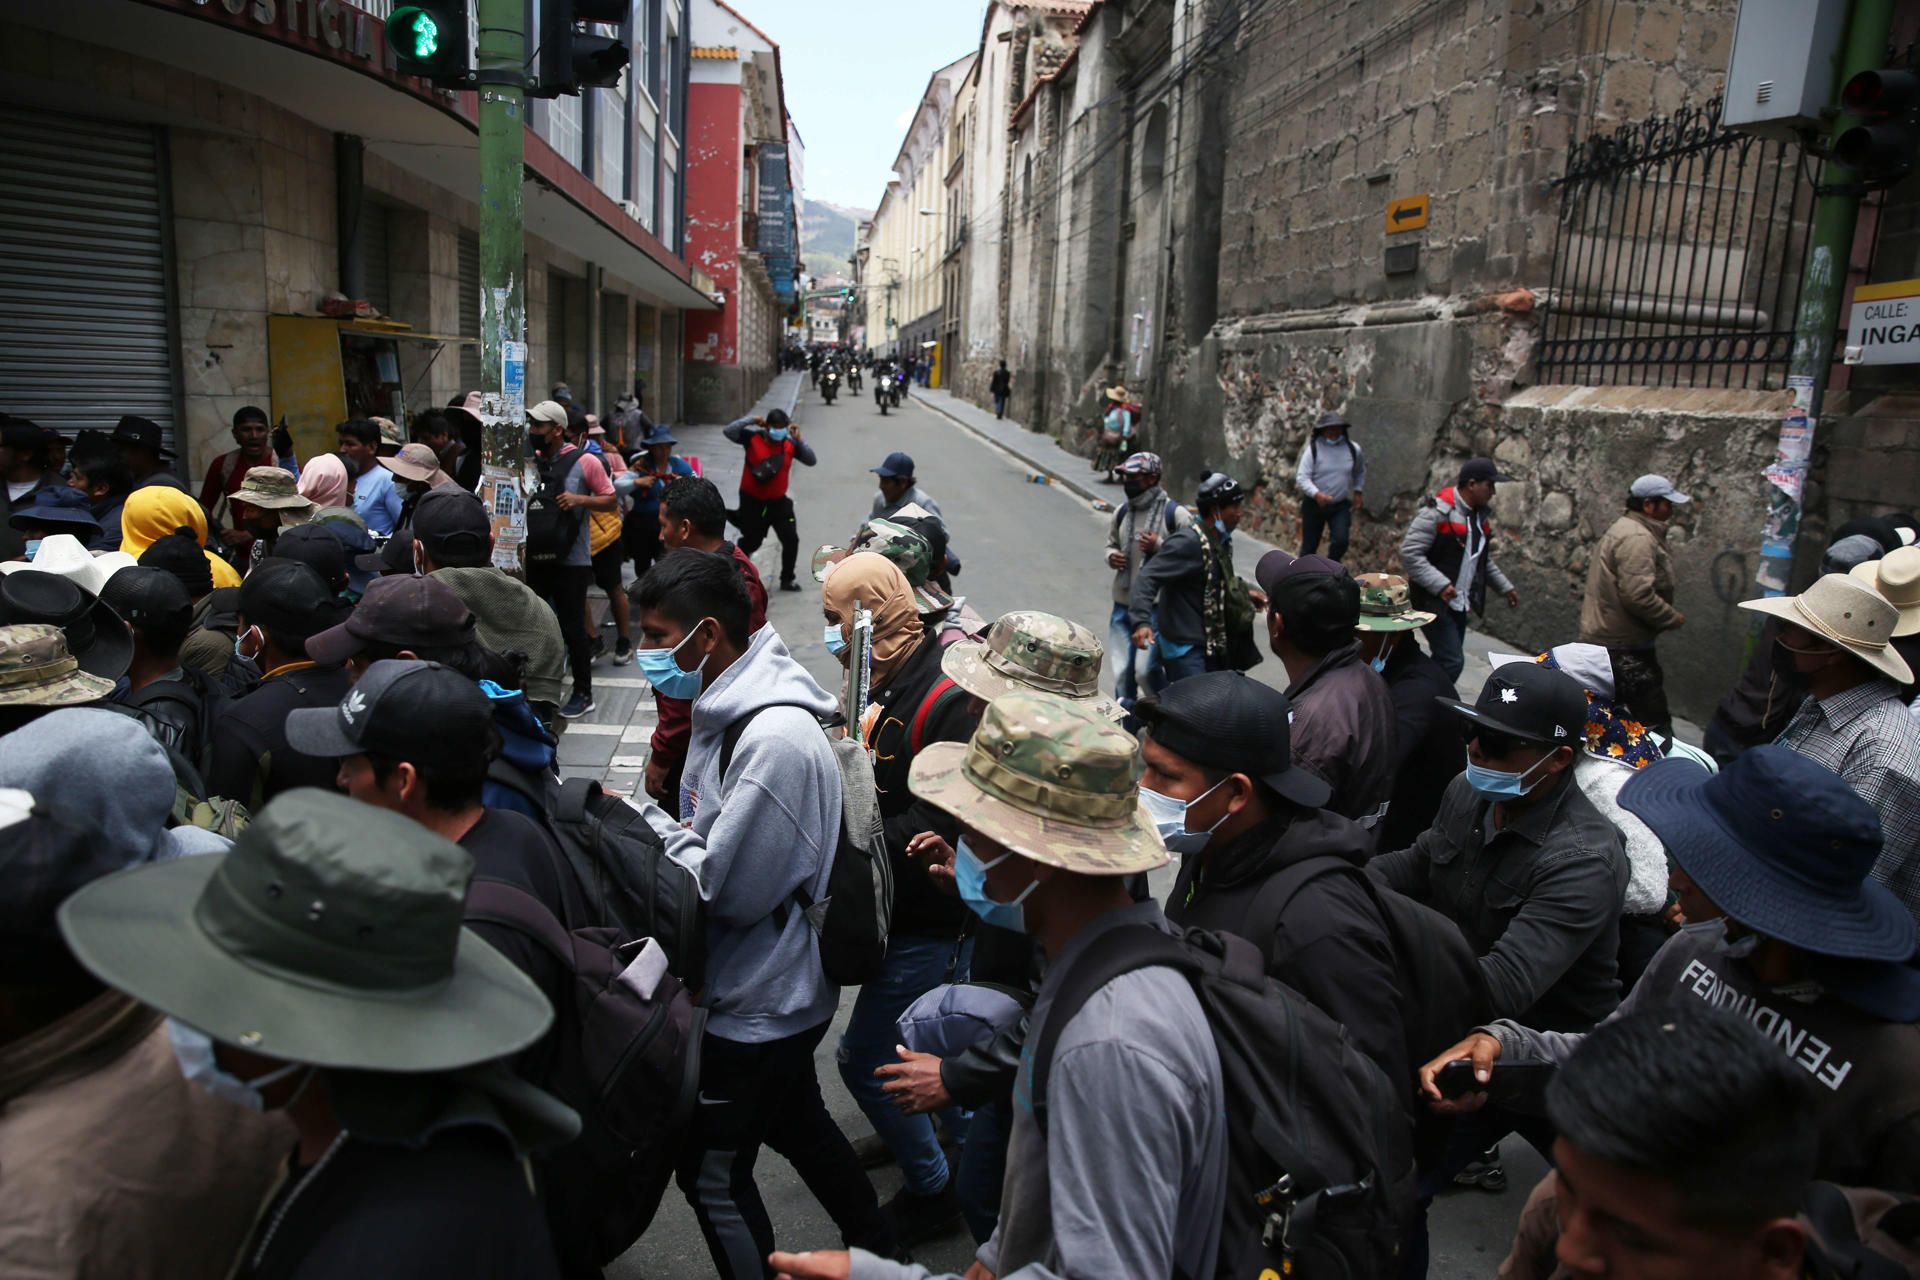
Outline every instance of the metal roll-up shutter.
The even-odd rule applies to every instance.
[[[384,205],[367,200],[362,209],[362,245],[364,260],[366,299],[384,315],[392,315],[389,249],[389,208]]]
[[[480,258],[477,234],[463,230],[458,236],[458,284],[460,313],[459,336],[479,337],[481,320],[480,277]],[[476,344],[460,344],[460,376],[463,391],[477,389],[481,384],[480,351]]]
[[[111,430],[122,414],[138,414],[160,424],[171,446],[176,426],[161,158],[155,129],[0,106],[0,324],[0,408],[70,433],[86,426]]]

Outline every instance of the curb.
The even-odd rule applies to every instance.
[[[1063,487],[1091,502],[1104,502],[1114,506],[1115,499],[1084,482],[1055,474],[1045,465],[1017,447],[982,431],[941,407],[925,399],[909,393],[909,398],[983,441],[1008,453],[1040,474],[1049,477],[1050,482]],[[1042,437],[1050,441],[1053,437]]]

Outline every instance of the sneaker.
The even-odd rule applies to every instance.
[[[863,1168],[871,1169],[894,1163],[895,1157],[889,1146],[876,1132],[854,1141],[851,1145]]]
[[[1455,1186],[1474,1187],[1492,1193],[1503,1192],[1507,1186],[1507,1177],[1501,1162],[1499,1149],[1496,1145],[1469,1162],[1452,1180]]]
[[[795,580],[790,579],[781,581],[779,585],[781,590],[792,592],[798,592],[802,590],[801,585]]]
[[[616,666],[627,665],[633,661],[634,651],[630,638],[623,636],[618,639],[614,653],[613,661]]]
[[[883,1213],[892,1225],[898,1245],[903,1248],[954,1234],[964,1228],[964,1219],[956,1191],[950,1179],[948,1185],[939,1192],[931,1195],[916,1195],[904,1188],[883,1206]]]
[[[607,651],[606,644],[604,639],[596,636],[593,643],[593,648],[591,656],[591,660],[596,661],[605,655]]]
[[[590,692],[576,691],[560,709],[559,713],[562,718],[570,720],[581,717],[592,712],[597,705]]]

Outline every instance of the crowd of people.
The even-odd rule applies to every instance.
[[[745,417],[724,428],[745,464],[736,505],[631,402],[601,424],[560,389],[528,411],[542,485],[529,505],[526,580],[495,567],[491,514],[475,495],[477,401],[393,423],[343,422],[335,451],[299,462],[262,411],[242,410],[196,501],[166,468],[161,432],[136,418],[66,450],[20,419],[0,424],[13,547],[0,576],[0,1178],[0,1259],[17,1275],[593,1277],[634,1244],[673,1185],[693,1208],[718,1275],[917,1279],[916,1246],[970,1234],[979,1277],[1424,1276],[1428,1207],[1445,1186],[1503,1187],[1502,1141],[1517,1134],[1549,1159],[1500,1274],[1769,1277],[1910,1274],[1920,1258],[1920,724],[1911,708],[1920,635],[1920,525],[1896,515],[1841,529],[1804,592],[1754,601],[1763,643],[1699,750],[1675,739],[1654,639],[1681,624],[1664,532],[1689,496],[1644,475],[1594,554],[1579,636],[1536,655],[1500,655],[1476,697],[1458,696],[1466,627],[1492,592],[1519,600],[1491,556],[1496,464],[1474,458],[1414,516],[1395,564],[1356,574],[1340,562],[1366,470],[1339,414],[1321,419],[1294,478],[1313,514],[1304,548],[1234,564],[1247,489],[1217,472],[1178,502],[1151,452],[1116,459],[1108,635],[1036,608],[984,620],[953,597],[949,529],[906,452],[881,459],[867,517],[810,561],[825,646],[847,670],[840,692],[809,675],[774,624],[753,552],[773,533],[782,591],[802,586],[790,468],[818,461],[787,413]],[[659,708],[642,791],[630,800],[556,774],[556,734],[593,708],[594,584]],[[835,1241],[779,1240],[754,1175],[763,1148],[787,1160],[834,1223]],[[815,1058],[851,985],[837,1074],[874,1132],[855,1140],[834,1121]],[[867,1169],[897,1163],[903,1188],[883,1204]]]

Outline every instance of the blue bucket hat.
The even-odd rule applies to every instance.
[[[14,512],[9,518],[9,524],[16,529],[29,525],[68,525],[80,527],[98,535],[101,527],[92,512],[89,498],[83,491],[62,485],[54,485],[36,491],[29,506]],[[82,542],[90,540],[82,534]]]
[[[1717,775],[1678,756],[1659,760],[1637,771],[1619,790],[1619,803],[1646,823],[1662,841],[1674,861],[1727,916],[1758,933],[1824,957],[1899,963],[1914,955],[1916,924],[1895,894],[1870,876],[1883,844],[1876,811],[1834,772],[1785,747],[1765,745],[1749,749]]]
[[[661,423],[656,423],[643,437],[639,443],[643,446],[648,446],[656,444],[678,444],[677,440],[668,425]]]

